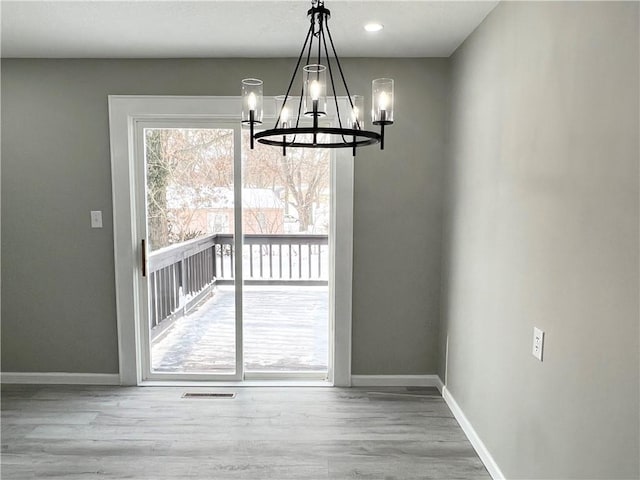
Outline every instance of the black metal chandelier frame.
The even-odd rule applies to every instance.
[[[324,0],[312,0],[312,6],[307,13],[310,20],[309,28],[276,120],[274,128],[254,133],[255,125],[263,123],[254,118],[253,111],[247,120],[242,121],[250,126],[250,148],[254,149],[254,139],[262,144],[281,147],[285,156],[287,147],[316,148],[352,148],[355,157],[356,148],[380,143],[380,148],[384,150],[384,140],[385,126],[393,124],[393,120],[388,120],[383,116],[371,123],[380,127],[380,132],[365,130],[360,119],[355,118],[351,128],[343,124],[340,111],[333,73],[339,74],[352,111],[354,105],[329,27],[330,11],[324,5]],[[303,112],[304,82],[302,87],[294,127],[279,127],[284,108],[291,97],[291,92],[304,57],[308,66],[314,52],[316,52],[316,65],[323,66],[322,59],[325,59],[331,85],[331,91],[335,105],[338,127],[325,127],[319,125],[319,118],[325,114],[319,111],[315,100],[312,112]],[[300,126],[300,120],[303,115],[312,116],[313,126]],[[335,62],[335,67],[329,56],[332,51]],[[327,37],[331,48],[328,48]],[[331,140],[327,143],[326,136]]]

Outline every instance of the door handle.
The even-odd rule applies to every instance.
[[[141,251],[142,271],[142,277],[146,277],[147,262],[146,255],[146,244],[145,239],[141,239]]]

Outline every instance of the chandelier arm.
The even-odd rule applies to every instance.
[[[302,110],[302,106],[304,94],[304,77],[301,88],[300,97],[297,116],[296,121],[296,128],[298,128],[301,114]],[[310,58],[313,45],[313,39],[314,21],[313,16],[311,20],[311,25],[310,29],[312,33],[307,53],[305,65],[308,65]],[[294,139],[295,141],[295,136]]]
[[[320,40],[323,35],[323,22],[324,14],[319,8],[318,11],[312,14],[312,22],[317,20],[317,32],[315,35],[317,38],[318,45],[317,50],[317,56],[316,65],[322,65],[321,61],[322,55],[322,44]],[[315,106],[313,112],[313,125],[315,131],[318,127],[319,119],[319,115]],[[320,80],[320,70],[316,70],[315,79],[318,83]],[[313,142],[315,145],[317,138],[316,133],[313,133]],[[314,105],[318,103],[314,101]]]
[[[323,33],[322,38],[324,45],[329,73],[334,99],[338,121],[339,127],[341,129],[343,128],[340,113],[335,85],[332,72],[331,64],[328,52],[326,40],[326,37]],[[347,143],[347,141],[343,134],[342,136],[341,134],[343,142]]]
[[[293,77],[292,77],[289,88],[290,89],[293,84],[296,75],[306,48],[307,50],[305,65],[309,64],[309,61],[313,44],[314,30],[314,23],[312,18],[310,23],[310,27],[308,31],[307,36],[296,65]],[[301,114],[304,92],[304,87],[301,85],[298,108],[295,127],[298,128]],[[297,135],[295,134],[290,144],[295,144]],[[286,94],[283,108],[288,97]],[[279,128],[277,124],[275,128]],[[308,43],[308,50],[307,47],[307,41]],[[303,82],[304,84],[304,77]]]
[[[351,95],[349,91],[343,71],[340,62],[339,58],[336,51],[329,27],[327,21],[327,26],[326,30],[328,34],[333,53],[344,85],[350,105],[353,110],[354,107]]]
[[[320,38],[322,37],[324,28],[323,21],[323,14],[321,13],[319,14],[318,15],[318,33],[317,35],[318,39],[318,43],[317,64],[321,64],[321,45]]]
[[[307,33],[303,46],[299,55],[298,60],[294,69],[293,74],[286,92],[284,101],[277,118],[275,128],[279,127],[279,124],[282,112],[282,109],[285,105],[294,82],[297,75],[298,69],[305,51],[309,39],[312,35],[313,31],[313,25],[311,25]]]

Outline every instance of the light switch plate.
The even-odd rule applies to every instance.
[[[102,218],[102,211],[91,211],[91,228],[101,228],[103,227]]]
[[[533,347],[532,352],[533,356],[542,362],[543,360],[544,335],[544,331],[534,326],[533,341]]]

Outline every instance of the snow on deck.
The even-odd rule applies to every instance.
[[[245,286],[243,293],[244,323],[244,349],[245,371],[295,372],[326,371],[328,362],[328,287],[308,286]],[[187,316],[180,318],[152,343],[152,368],[154,372],[223,373],[233,372],[235,365],[235,290],[233,286],[217,287],[214,295]]]

